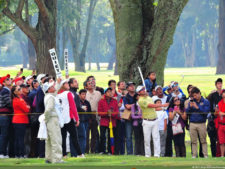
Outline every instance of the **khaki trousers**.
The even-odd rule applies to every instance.
[[[192,156],[197,157],[198,148],[197,143],[198,139],[198,135],[200,137],[200,141],[202,145],[202,149],[204,157],[208,157],[207,144],[206,138],[207,134],[206,124],[204,123],[190,123],[190,133],[192,148],[192,154],[193,152]]]
[[[47,160],[53,163],[60,162],[62,161],[62,142],[61,129],[59,125],[59,122],[58,117],[51,117],[47,123],[46,122],[47,129],[47,133],[48,137],[46,141],[45,148],[45,152],[46,160]]]

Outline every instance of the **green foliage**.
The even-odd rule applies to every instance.
[[[5,8],[7,4],[6,0],[0,0],[0,10],[1,12],[3,8],[4,9]]]
[[[205,1],[199,0],[189,0],[187,6],[185,7],[178,23],[174,37],[174,41],[169,51],[168,56],[167,62],[169,67],[177,67],[177,66],[181,67],[185,66],[186,61],[184,53],[188,52],[188,48],[190,48],[193,42],[192,37],[194,34],[196,41],[196,51],[189,50],[189,52],[194,52],[196,57],[195,56],[194,66],[215,66],[216,61],[212,62],[211,56],[213,51],[215,61],[217,58],[217,51],[216,53],[217,48],[216,47],[218,39],[218,14],[219,0],[209,0]],[[186,52],[182,46],[182,42],[186,43],[185,44]],[[188,58],[191,59],[191,57]]]

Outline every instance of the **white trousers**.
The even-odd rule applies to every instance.
[[[151,134],[153,138],[154,150],[154,156],[160,157],[160,138],[158,124],[159,126],[158,122],[159,124],[158,120],[152,121],[143,120],[142,127],[143,125],[144,138],[145,154],[145,155],[150,156],[151,156],[151,145],[150,147],[151,136]]]

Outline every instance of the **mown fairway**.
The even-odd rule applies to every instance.
[[[216,167],[221,168],[225,166],[225,159],[223,158],[193,159],[190,156],[186,158],[173,158],[175,157],[169,158],[149,158],[133,156],[119,156],[97,155],[86,155],[88,156],[84,159],[71,158],[65,159],[66,163],[64,164],[45,164],[44,159],[0,159],[0,168],[2,169],[6,168],[7,169],[14,169],[12,168],[21,169],[38,169],[42,168],[51,169],[70,169],[75,168],[80,169],[78,168],[85,169],[95,169],[99,168],[103,169],[106,168],[115,169],[119,168],[132,169],[136,169],[159,168],[157,169],[165,168],[169,168],[173,169],[176,168],[180,169],[203,168],[211,168]]]

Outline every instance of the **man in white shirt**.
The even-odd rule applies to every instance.
[[[97,142],[99,138],[98,127],[98,123],[96,117],[96,113],[98,109],[98,103],[102,97],[100,92],[95,90],[95,83],[93,83],[93,80],[87,80],[85,83],[85,88],[87,89],[86,100],[89,101],[90,105],[91,105],[91,109],[92,113],[90,117],[89,124],[89,131],[91,130],[91,153],[96,153],[96,142]],[[89,153],[89,141],[87,140],[86,154],[87,153]],[[87,138],[88,140],[89,138],[89,133],[88,131]]]

